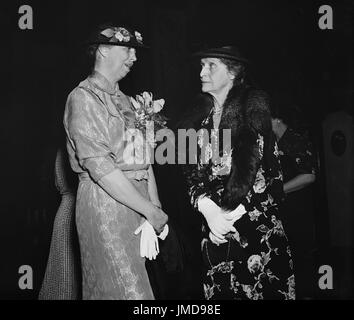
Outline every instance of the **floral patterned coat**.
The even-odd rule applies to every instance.
[[[197,202],[200,196],[207,196],[226,211],[234,210],[239,204],[245,205],[246,213],[233,224],[238,232],[226,235],[228,242],[217,246],[210,241],[207,223],[203,224],[202,250],[204,262],[204,293],[206,299],[295,299],[295,281],[292,269],[291,253],[278,210],[278,204],[283,198],[283,186],[277,145],[271,129],[271,123],[267,97],[264,92],[247,87],[236,87],[230,91],[225,102],[218,131],[212,130],[213,122],[213,109],[210,97],[205,96],[187,125],[196,130],[203,129],[216,137],[220,143],[214,144],[204,139],[206,135],[200,134],[198,141],[199,150],[196,164],[184,165],[184,171],[192,204],[197,210]],[[224,129],[231,129],[231,148],[222,148],[224,139],[221,133]],[[217,152],[222,160],[217,163],[212,158]]]

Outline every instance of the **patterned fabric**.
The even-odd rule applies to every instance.
[[[209,238],[209,229],[205,220],[203,227],[203,237],[201,245],[204,263],[204,294],[206,299],[295,299],[295,281],[292,266],[291,253],[281,220],[279,218],[278,203],[282,197],[282,191],[279,195],[277,190],[282,190],[282,174],[280,169],[279,156],[274,138],[271,146],[272,168],[265,166],[265,137],[258,132],[256,140],[255,156],[251,159],[257,159],[257,165],[255,178],[245,197],[241,201],[247,212],[240,219],[235,222],[236,233],[226,235],[228,242],[218,246],[212,243]],[[197,164],[187,166],[185,171],[192,204],[196,209],[199,196],[208,196],[220,206],[226,183],[231,175],[232,166],[231,162],[244,155],[235,149],[223,155],[221,163],[215,164],[212,160],[213,153],[221,151],[204,139],[205,135],[201,135],[198,144],[199,148],[206,147],[204,152],[199,151]],[[200,127],[210,133],[213,111],[201,123]],[[243,170],[247,170],[246,166]]]
[[[67,155],[65,151],[59,149],[57,153],[55,164],[55,178],[56,186],[62,197],[61,202],[55,217],[51,242],[49,255],[45,274],[41,289],[38,298],[41,300],[75,300],[81,298],[81,279],[80,256],[76,227],[75,226],[75,192],[71,187],[70,179],[68,170],[70,170],[66,165],[67,159]]]
[[[278,142],[279,151],[281,163],[283,171],[284,178],[284,182],[288,181],[300,174],[316,174],[316,159],[313,148],[312,144],[306,132],[302,133],[296,131],[288,127]]]
[[[113,87],[101,74],[95,72],[72,91],[68,98],[64,116],[64,124],[67,135],[67,146],[72,169],[79,174],[80,181],[77,194],[76,209],[76,220],[80,244],[83,282],[83,299],[120,299],[125,300],[154,299],[145,266],[145,259],[140,257],[140,237],[133,234],[135,230],[141,223],[143,218],[136,212],[116,201],[105,192],[96,182],[117,168],[121,169],[144,197],[148,198],[146,174],[136,175],[135,172],[146,171],[149,165],[142,161],[135,161],[137,156],[142,156],[127,151],[134,149],[134,141],[126,138],[127,129],[134,128],[134,112],[128,98],[117,87]]]

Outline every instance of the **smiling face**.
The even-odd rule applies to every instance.
[[[136,52],[135,48],[120,46],[110,46],[106,56],[105,60],[110,69],[112,73],[116,75],[117,79],[119,80],[125,77],[128,73],[137,59],[136,56]]]
[[[200,60],[202,69],[200,73],[200,77],[202,86],[202,91],[205,92],[216,95],[219,95],[222,91],[227,90],[227,91],[232,87],[233,83],[235,77],[233,73],[230,72],[225,64],[221,62],[218,58],[204,58]]]

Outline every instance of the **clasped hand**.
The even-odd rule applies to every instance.
[[[200,212],[204,215],[208,224],[210,230],[209,237],[212,242],[218,245],[227,242],[225,235],[230,232],[234,233],[236,230],[234,226],[233,227],[234,222],[238,220],[246,211],[243,205],[239,205],[236,209],[230,212],[225,212],[210,199],[205,197],[198,201],[198,208]]]
[[[152,225],[146,220],[135,230],[134,234],[137,235],[141,232],[140,245],[140,253],[141,257],[145,257],[150,260],[155,259],[159,252],[159,247],[158,238],[164,240],[169,232],[168,224],[165,224],[162,232],[157,236],[157,235]]]
[[[153,227],[158,235],[164,230],[164,228],[168,221],[168,217],[166,213],[164,211],[157,207],[154,207],[154,209],[147,217],[147,219]]]

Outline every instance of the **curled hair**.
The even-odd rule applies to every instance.
[[[97,44],[93,44],[89,46],[88,47],[86,52],[89,58],[95,58],[96,52],[98,48],[99,45]]]
[[[237,85],[241,84],[245,81],[246,75],[246,67],[244,63],[237,61],[225,58],[220,58],[220,61],[224,64],[225,64],[229,72],[231,72],[235,77],[234,82],[234,86]]]
[[[97,44],[93,44],[89,46],[88,46],[86,50],[86,56],[87,56],[90,69],[92,71],[95,65],[96,59],[97,61],[97,50],[98,52],[99,48],[106,47],[110,47],[107,45]]]
[[[86,55],[88,62],[89,67],[92,72],[93,69],[95,64],[96,58],[96,53],[99,46],[98,44],[91,44],[93,45],[89,45],[86,50]]]

